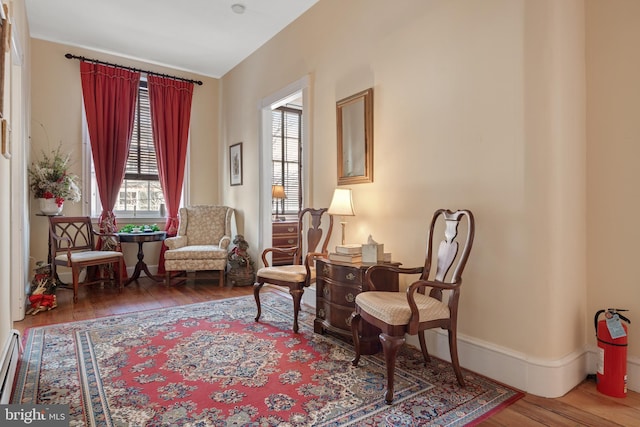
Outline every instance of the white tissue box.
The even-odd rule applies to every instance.
[[[367,263],[376,263],[380,261],[383,261],[384,257],[384,244],[362,244],[362,262]]]

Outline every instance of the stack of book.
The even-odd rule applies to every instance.
[[[336,246],[336,252],[329,252],[329,259],[332,261],[355,264],[362,262],[362,245],[358,244],[348,244],[346,245],[340,245]]]

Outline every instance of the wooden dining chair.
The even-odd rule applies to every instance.
[[[333,217],[327,213],[328,208],[315,209],[311,208],[305,208],[298,215],[298,237],[296,246],[285,248],[266,248],[262,253],[262,260],[265,266],[259,269],[256,275],[256,282],[254,286],[254,295],[257,307],[257,314],[255,321],[259,321],[261,313],[260,291],[265,283],[281,286],[288,287],[293,300],[294,315],[293,322],[293,331],[297,333],[299,328],[298,317],[302,296],[306,287],[315,282],[315,258],[321,256],[328,256],[327,248],[333,225]],[[292,260],[292,265],[270,266],[267,254],[287,254]]]
[[[57,277],[57,266],[71,267],[72,272],[73,300],[76,304],[78,300],[79,277],[82,269],[87,268],[86,278],[81,284],[86,285],[105,282],[114,282],[121,293],[123,285],[121,275],[124,265],[124,260],[120,245],[119,236],[115,234],[98,233],[93,229],[90,217],[75,217],[54,216],[49,217],[50,223],[49,233],[50,241],[50,256],[52,267],[52,277]],[[107,239],[114,250],[97,250],[97,238]],[[99,273],[95,267],[104,265],[108,267],[105,274]]]
[[[473,214],[468,210],[453,211],[441,209],[434,213],[429,231],[426,257],[424,266],[412,268],[378,265],[370,267],[365,274],[365,280],[371,290],[357,295],[355,301],[355,311],[352,316],[351,327],[356,355],[351,364],[357,367],[360,357],[360,347],[359,326],[362,320],[380,329],[379,338],[383,349],[387,371],[387,387],[384,398],[387,404],[391,404],[393,400],[395,363],[398,350],[405,342],[405,334],[418,335],[425,365],[429,360],[424,331],[433,328],[447,329],[451,360],[457,381],[461,387],[465,385],[457,354],[457,316],[463,272],[473,243],[475,226]],[[378,270],[386,270],[402,274],[420,274],[419,279],[410,285],[405,292],[377,291],[371,277]],[[458,240],[458,229],[461,222],[466,222],[466,227],[461,240]],[[434,238],[436,231],[444,236],[439,242]],[[443,300],[443,293],[448,293],[448,299]]]

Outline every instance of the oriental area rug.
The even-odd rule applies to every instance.
[[[358,367],[352,367],[353,349],[349,342],[327,335],[314,334],[312,325],[314,314],[303,309],[300,314],[300,334],[292,333],[292,301],[273,292],[262,292],[262,319],[255,323],[256,307],[253,296],[241,297],[30,329],[26,336],[24,353],[20,363],[18,379],[11,404],[68,404],[72,426],[413,426],[421,425],[446,426],[474,425],[521,397],[522,393],[465,370],[466,388],[459,387],[450,364],[434,358],[425,368],[420,350],[405,345],[397,356],[394,405],[384,404],[386,369],[382,355],[363,356]]]

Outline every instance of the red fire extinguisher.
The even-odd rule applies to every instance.
[[[615,397],[626,397],[627,391],[627,326],[620,320],[630,324],[630,320],[619,312],[628,310],[610,308],[606,310],[599,310],[595,315],[594,322],[596,331],[598,350],[597,390],[603,394]],[[602,313],[605,313],[605,319],[597,320]]]

